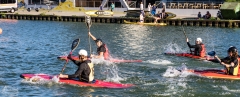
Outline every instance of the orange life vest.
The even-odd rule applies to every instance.
[[[202,49],[200,53],[200,57],[205,57],[206,49],[205,50],[205,45],[203,44],[201,44],[201,47]]]
[[[109,51],[105,43],[104,46],[106,50],[103,55],[105,60],[108,60],[109,58]]]

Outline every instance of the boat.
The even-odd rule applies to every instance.
[[[127,24],[133,24],[142,25],[146,25],[159,26],[164,26],[168,24],[165,23],[141,23],[139,22],[135,23],[137,22],[132,22],[125,20],[124,19],[124,23]]]
[[[124,84],[112,82],[108,82],[100,80],[96,80],[94,81],[96,82],[92,83],[81,82],[75,79],[61,78],[60,78],[58,82],[61,83],[63,83],[71,85],[76,85],[84,87],[90,87],[105,88],[129,88],[135,86],[132,84]],[[24,79],[29,80],[32,78],[33,78],[32,80],[33,82],[37,82],[41,80],[40,79],[48,80],[52,80],[55,76],[57,77],[56,75],[54,76],[55,75],[41,74],[37,74],[23,73],[25,74],[21,74],[20,77]]]
[[[85,14],[91,16],[113,16],[113,12],[109,11],[96,10],[92,10],[90,11],[86,11]]]
[[[111,59],[105,61],[107,61],[117,63],[139,63],[143,61],[141,60],[129,60],[119,59],[115,59],[111,58]],[[57,57],[58,59],[63,60],[67,60],[67,56],[61,56]],[[79,60],[79,57],[77,56],[72,56],[72,59],[75,60]]]
[[[221,79],[227,79],[236,80],[240,80],[240,74],[239,74],[236,76],[231,75],[227,75],[225,72],[225,70],[211,69],[208,69],[204,70],[187,70],[190,72],[198,75],[204,77],[208,78]]]
[[[171,55],[178,56],[191,58],[200,60],[204,60],[209,61],[216,62],[218,61],[214,59],[216,58],[209,56],[202,57],[194,55],[193,55],[189,53],[163,53],[166,55]]]

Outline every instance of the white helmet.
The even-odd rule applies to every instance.
[[[202,42],[202,39],[201,38],[197,38],[196,41]]]
[[[88,55],[86,50],[82,49],[79,51],[79,55],[82,55],[87,56]]]

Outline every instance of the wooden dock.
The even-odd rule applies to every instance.
[[[196,26],[213,27],[225,27],[229,28],[236,27],[240,27],[240,20],[207,20],[189,19],[163,19],[158,21],[159,22],[168,24],[166,25],[178,26],[182,25],[189,26]],[[33,20],[52,21],[58,21],[75,22],[85,22],[85,17],[83,16],[64,16],[46,15],[29,15],[11,14],[0,14],[0,18],[3,19],[8,19],[27,20]],[[140,19],[136,18],[118,17],[92,17],[92,22],[103,23],[124,23],[124,19],[125,20],[132,22],[138,22],[139,20]],[[154,22],[154,19],[150,18],[146,18],[145,21],[147,23]]]

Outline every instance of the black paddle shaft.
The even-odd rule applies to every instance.
[[[68,54],[70,54],[76,49],[80,42],[80,39],[75,39],[72,44],[70,53]],[[68,60],[67,58],[65,65],[64,63],[64,67],[62,68],[61,75],[65,69],[67,62],[68,64]]]

